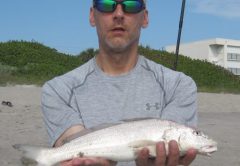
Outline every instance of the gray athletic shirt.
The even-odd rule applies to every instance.
[[[149,60],[142,56],[139,56],[136,66],[128,73],[116,76],[110,76],[105,73],[97,66],[95,57],[83,65],[61,76],[59,76],[45,83],[42,90],[42,108],[43,116],[50,140],[51,147],[62,133],[73,125],[81,124],[88,128],[104,123],[115,123],[124,119],[152,117],[170,120],[190,126],[196,126],[197,122],[196,101],[197,92],[195,82],[189,77],[180,72],[173,71],[161,65]]]

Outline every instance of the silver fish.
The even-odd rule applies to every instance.
[[[181,155],[184,155],[188,149],[193,148],[197,150],[199,154],[209,155],[217,150],[217,143],[201,132],[189,127],[175,123],[175,122],[157,119],[147,119],[143,120],[139,120],[122,123],[101,129],[96,130],[76,138],[60,147],[54,148],[42,148],[25,145],[14,145],[14,148],[24,152],[24,156],[37,161],[40,166],[51,166],[62,161],[71,159],[75,157],[100,157],[115,161],[131,161],[136,159],[138,153],[142,148],[147,147],[149,150],[152,157],[156,156],[155,147],[157,142],[164,141],[167,149],[167,145],[170,140],[176,140],[178,144]]]

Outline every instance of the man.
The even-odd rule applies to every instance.
[[[102,123],[112,123],[120,121],[124,119],[150,117],[172,120],[190,126],[196,126],[197,121],[196,106],[196,87],[192,79],[179,72],[175,72],[151,61],[138,54],[138,47],[141,28],[147,27],[148,23],[148,12],[144,0],[93,0],[93,6],[90,10],[90,22],[91,26],[96,27],[99,41],[99,54],[85,64],[74,70],[64,75],[47,82],[43,87],[42,100],[42,107],[44,118],[50,138],[50,142],[52,146],[61,146],[69,137],[85,128],[96,126]],[[156,159],[150,159],[146,148],[139,152],[139,155],[136,161],[136,166],[145,166],[152,165],[161,166],[166,165],[171,166],[180,164],[185,165],[189,165],[194,159],[196,155],[195,149],[189,150],[184,157],[179,157],[179,150],[176,142],[172,140],[169,144],[169,153],[166,158],[166,150],[164,145],[161,141],[156,145],[157,155]],[[102,165],[104,166],[115,165],[117,163],[100,158],[77,158],[70,161],[63,162],[62,166],[81,165]]]

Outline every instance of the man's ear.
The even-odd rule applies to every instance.
[[[146,28],[148,25],[149,21],[148,14],[148,10],[145,9],[144,12],[144,17],[142,25],[142,28]]]
[[[90,8],[89,21],[91,26],[94,27],[95,27],[96,23],[95,25],[94,11],[95,12],[93,7]]]

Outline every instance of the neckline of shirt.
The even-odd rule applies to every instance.
[[[99,74],[102,78],[114,80],[122,78],[127,78],[137,71],[137,70],[139,67],[143,58],[140,54],[138,57],[138,58],[137,62],[133,69],[132,69],[128,72],[121,74],[113,76],[111,75],[106,74],[108,73],[103,72],[101,68],[98,65],[96,61],[96,56],[94,56],[93,61],[93,65],[98,75]]]

